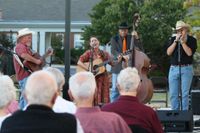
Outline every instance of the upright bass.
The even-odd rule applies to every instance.
[[[150,79],[147,78],[147,74],[149,69],[150,64],[150,60],[147,55],[138,48],[139,46],[136,47],[135,41],[135,34],[133,34],[134,33],[138,33],[135,30],[135,29],[138,25],[140,17],[138,13],[136,13],[135,15],[134,13],[133,24],[133,29],[132,35],[131,42],[131,48],[132,52],[131,54],[131,58],[128,65],[132,67],[136,67],[136,69],[137,69],[141,79],[141,84],[138,89],[137,92],[137,96],[140,102],[143,103],[148,103],[151,99],[153,95],[153,85]]]

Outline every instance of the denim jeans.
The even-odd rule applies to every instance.
[[[117,78],[118,74],[113,73],[112,76],[112,87],[110,95],[110,102],[114,102],[119,96],[119,92],[117,86]]]
[[[27,80],[27,78],[23,78],[25,79],[19,81],[19,84],[21,95],[20,94],[19,105],[20,109],[23,109],[27,104],[27,103],[24,96],[25,85]]]
[[[179,66],[171,66],[169,72],[169,78],[168,76],[169,84],[169,92],[170,96],[171,108],[174,110],[179,110],[180,108],[179,85],[180,85],[179,80],[180,75],[179,72]],[[184,66],[180,67],[181,69],[181,81],[182,99],[182,110],[188,110],[189,108],[189,93],[192,81],[193,75],[193,69],[192,65],[188,65],[190,66]]]

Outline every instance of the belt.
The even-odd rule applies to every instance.
[[[177,67],[182,66],[180,67],[190,66],[193,64],[187,64],[175,65],[172,64],[171,66]]]

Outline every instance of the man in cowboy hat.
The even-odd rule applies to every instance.
[[[189,92],[193,76],[193,65],[192,67],[193,60],[193,56],[197,48],[197,40],[193,37],[188,34],[189,29],[189,25],[182,21],[177,21],[175,31],[176,29],[176,36],[172,37],[169,42],[167,46],[167,55],[171,57],[170,61],[171,65],[170,67],[168,81],[169,79],[169,90],[170,96],[171,108],[174,110],[180,110],[178,109],[184,110],[188,110],[189,104]],[[182,96],[179,100],[179,94],[182,94]]]
[[[30,49],[32,42],[32,34],[34,34],[35,33],[28,28],[25,28],[18,31],[17,40],[17,44],[14,50],[18,56],[22,59],[21,62],[28,61],[37,65],[39,65],[43,62],[41,60],[34,57],[33,54]],[[19,83],[21,94],[19,104],[21,109],[25,107],[26,103],[26,102],[23,95],[23,91],[25,87],[25,85],[27,78],[31,73],[28,71],[24,69],[23,64],[20,65],[20,61],[17,61],[16,57],[13,58],[14,62],[15,71],[16,73],[16,77]],[[52,53],[48,54],[51,55]]]
[[[111,70],[112,74],[112,87],[110,95],[110,100],[111,102],[115,101],[118,97],[119,95],[119,91],[118,91],[116,83],[117,83],[117,77],[119,73],[123,68],[122,69],[122,65],[125,59],[127,62],[128,58],[129,57],[125,56],[124,55],[123,60],[122,62],[122,57],[120,56],[119,55],[129,49],[130,49],[131,41],[131,35],[128,35],[128,31],[129,27],[127,23],[128,22],[122,22],[118,27],[119,34],[118,34],[111,38],[111,54],[113,55],[114,59],[118,59],[119,63],[113,66],[112,66]]]

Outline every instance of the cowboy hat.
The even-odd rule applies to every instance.
[[[129,29],[130,28],[127,23],[128,22],[123,22],[117,27],[120,29]]]
[[[18,39],[23,36],[30,34],[34,34],[36,33],[32,31],[28,28],[25,28],[18,31],[17,39]]]
[[[189,28],[190,27],[189,24],[187,24],[184,22],[180,20],[181,21],[177,21],[176,26],[176,30],[178,30],[182,28]]]

